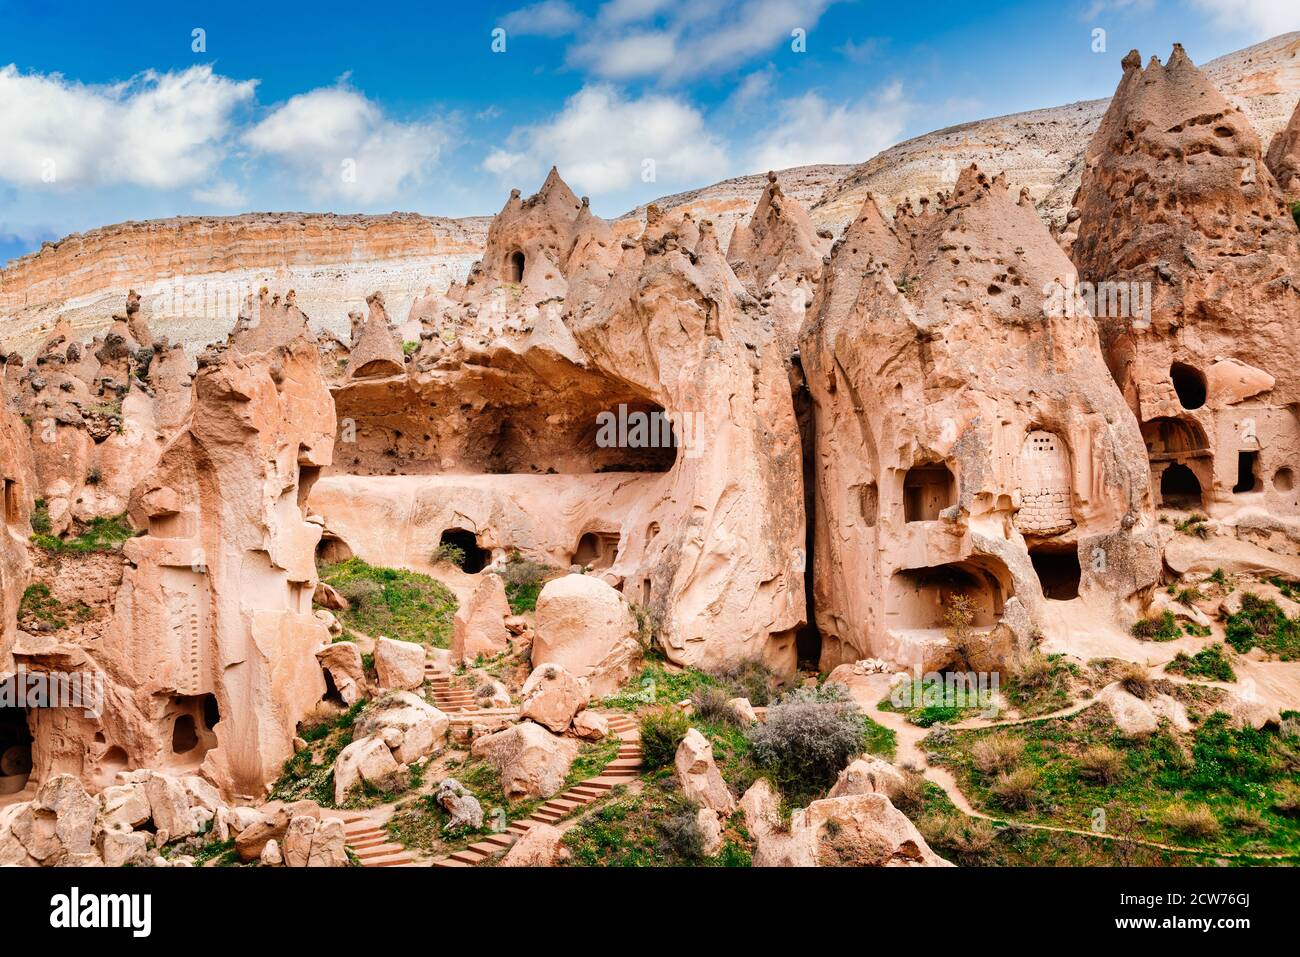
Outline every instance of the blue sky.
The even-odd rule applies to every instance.
[[[0,0],[0,261],[30,251],[47,239],[127,219],[272,210],[408,211],[455,216],[495,213],[513,185],[533,192],[553,161],[601,215],[615,215],[647,199],[735,175],[812,162],[860,162],[894,142],[952,123],[1110,94],[1120,75],[1119,60],[1132,47],[1164,57],[1177,39],[1198,63],[1300,25],[1300,4],[1292,0],[1028,0],[997,4],[847,0],[642,0],[362,4],[319,0],[297,13],[286,4],[34,3]],[[1104,52],[1091,49],[1096,28],[1106,30]]]

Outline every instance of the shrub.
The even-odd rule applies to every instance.
[[[557,574],[559,570],[543,563],[524,558],[520,551],[516,550],[511,552],[507,561],[493,569],[494,573],[502,578],[509,604],[514,614],[535,610],[537,599],[545,582]]]
[[[990,789],[991,794],[998,804],[1009,809],[1023,809],[1031,807],[1035,801],[1039,780],[1037,771],[1026,767],[998,775]]]
[[[730,697],[746,697],[753,706],[760,707],[767,706],[772,701],[772,690],[775,683],[775,676],[760,660],[748,659],[727,670],[716,672],[714,676],[731,692]]]
[[[47,504],[43,499],[37,499],[30,520],[32,531],[37,534],[49,534],[52,528]]]
[[[660,853],[665,857],[670,859],[674,857],[689,861],[698,860],[704,856],[704,839],[694,810],[682,810],[661,821],[658,825],[660,836]]]
[[[1155,692],[1154,684],[1146,668],[1135,663],[1127,663],[1123,669],[1118,680],[1123,688],[1130,694],[1137,698],[1145,700],[1153,696]]]
[[[464,549],[457,545],[449,543],[441,543],[434,551],[431,557],[432,564],[436,565],[444,563],[463,569],[466,557]]]
[[[1277,794],[1272,804],[1272,809],[1278,814],[1289,817],[1300,817],[1300,785],[1292,781],[1283,783],[1278,789]]]
[[[1135,623],[1131,629],[1133,636],[1141,640],[1147,640],[1159,642],[1171,641],[1181,637],[1182,631],[1175,617],[1171,612],[1166,610],[1161,615],[1142,619]]]
[[[1125,757],[1118,751],[1106,745],[1093,745],[1084,751],[1079,760],[1079,776],[1087,780],[1109,785],[1121,779],[1125,770]]]
[[[1051,712],[1067,706],[1070,702],[1068,678],[1073,667],[1060,657],[1049,657],[1035,650],[1014,670],[1004,689],[1007,700],[1027,716],[1034,716]]]
[[[1210,809],[1203,805],[1189,806],[1185,804],[1176,804],[1166,812],[1165,820],[1168,825],[1186,838],[1201,839],[1212,837],[1218,834],[1220,830],[1219,822]]]
[[[995,829],[990,822],[981,818],[970,818],[958,813],[932,813],[918,820],[917,828],[932,848],[964,865],[972,865],[980,863],[983,856],[992,848],[997,836]]]
[[[674,707],[667,706],[643,716],[640,723],[640,740],[643,764],[648,771],[672,764],[679,745],[691,726],[687,717]]]
[[[787,799],[793,801],[810,797],[829,787],[851,758],[863,752],[867,745],[867,722],[843,686],[829,684],[819,688],[794,690],[769,707],[766,722],[748,729],[754,763],[768,773]]]
[[[1022,739],[1006,732],[1000,732],[981,739],[975,743],[971,750],[972,761],[977,769],[986,774],[1000,773],[1012,770],[1019,763],[1026,743]]]
[[[1190,656],[1181,651],[1166,667],[1166,671],[1187,676],[1196,676],[1224,682],[1236,681],[1236,676],[1227,656],[1223,644],[1217,643]]]
[[[902,768],[902,783],[892,801],[896,808],[910,815],[923,809],[926,801],[927,782],[923,774],[913,768]]]
[[[719,687],[704,686],[696,689],[691,696],[693,713],[699,720],[711,723],[740,725],[740,718],[729,702],[729,695]]]
[[[102,473],[100,468],[93,467],[87,471],[85,478],[85,484],[90,485],[98,485],[102,479]]]
[[[1242,596],[1242,609],[1228,618],[1226,628],[1226,642],[1240,653],[1245,653],[1255,646],[1279,655],[1283,660],[1293,660],[1300,656],[1300,621],[1288,618],[1274,601],[1263,599],[1251,592]]]

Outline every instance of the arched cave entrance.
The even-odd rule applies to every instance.
[[[930,521],[938,519],[942,510],[954,504],[956,497],[956,485],[953,474],[943,463],[913,466],[906,474],[903,487],[904,517],[906,522]]]
[[[582,535],[571,558],[571,564],[599,569],[611,567],[616,560],[619,537],[618,533],[598,532],[589,531]]]
[[[477,537],[473,532],[460,528],[449,528],[441,534],[439,546],[452,546],[461,550],[464,555],[464,559],[460,566],[467,574],[476,574],[482,571],[490,559],[490,553],[479,545]]]
[[[1062,601],[1078,598],[1081,573],[1077,542],[1056,544],[1042,544],[1031,547],[1029,551],[1031,562],[1039,580],[1045,599]]]
[[[1200,482],[1188,466],[1176,463],[1167,466],[1161,475],[1160,486],[1162,504],[1176,508],[1193,508],[1200,507],[1202,503],[1202,490]]]
[[[32,740],[27,722],[26,708],[18,707],[0,707],[0,795],[15,793],[27,786],[32,767]]]
[[[1288,467],[1283,467],[1276,470],[1272,478],[1272,482],[1274,490],[1280,492],[1289,492],[1293,490],[1294,486],[1294,478],[1292,470]]]
[[[349,560],[353,557],[353,552],[344,540],[328,532],[323,534],[316,550],[316,562],[318,566],[330,565]]]
[[[1207,396],[1207,387],[1205,378],[1200,371],[1189,365],[1175,361],[1170,368],[1170,377],[1180,403],[1184,409],[1191,410],[1198,409],[1205,404]]]
[[[168,710],[168,716],[171,721],[170,748],[178,764],[188,765],[200,763],[207,752],[217,745],[215,729],[220,720],[219,708],[215,695],[210,694],[177,696]]]
[[[948,613],[955,596],[964,595],[970,600],[972,616],[969,626],[980,630],[992,627],[1003,613],[1005,597],[1002,583],[992,571],[970,562],[958,562],[916,569],[900,570],[891,577],[887,608],[887,622],[890,628],[940,630],[949,628]]]
[[[508,256],[507,263],[507,278],[510,283],[521,283],[523,279],[525,266],[525,255],[521,250],[516,250]]]

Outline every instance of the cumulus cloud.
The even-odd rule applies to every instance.
[[[1294,0],[1193,0],[1195,6],[1209,13],[1217,26],[1229,30],[1252,33],[1261,38],[1300,29],[1300,8]]]
[[[507,35],[533,35],[550,37],[561,36],[571,32],[584,22],[582,15],[570,4],[564,0],[541,0],[543,1],[513,11],[505,15],[501,21],[501,26],[507,31]]]
[[[178,72],[145,72],[124,83],[102,86],[79,84],[58,74],[20,73],[14,64],[0,68],[0,177],[15,183],[89,185],[130,184],[156,188],[174,188],[204,180],[221,159],[223,144],[231,130],[236,109],[254,97],[256,81],[235,81],[214,73],[210,66],[197,66]]]
[[[366,205],[388,200],[424,180],[451,139],[448,124],[438,121],[398,122],[386,116],[380,106],[341,81],[337,86],[320,88],[292,97],[245,133],[244,141],[254,152],[275,158],[300,179],[302,187],[319,200],[340,198]]]
[[[847,103],[831,103],[815,92],[782,101],[777,108],[777,120],[758,134],[755,171],[816,164],[860,163],[898,141],[903,133],[910,110],[901,85],[895,82],[874,96]]]
[[[591,29],[584,32],[584,39],[567,51],[569,64],[610,80],[653,76],[670,83],[734,68],[754,56],[790,42],[795,28],[811,31],[832,0],[718,0],[705,4],[669,4],[652,0],[612,0],[601,8]]]
[[[711,134],[701,113],[682,100],[654,93],[631,99],[605,83],[586,86],[568,100],[562,110],[546,123],[514,129],[504,147],[492,151],[483,163],[484,169],[499,176],[507,186],[539,179],[550,165],[557,165],[565,179],[579,191],[595,195],[608,195],[642,183],[647,160],[652,160],[656,182],[678,184],[705,182],[725,174],[728,165],[724,145]]]

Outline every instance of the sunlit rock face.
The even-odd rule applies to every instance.
[[[618,240],[553,171],[535,197],[512,196],[493,223],[483,260],[472,269],[467,284],[421,302],[418,328],[376,326],[373,313],[356,343],[388,332],[381,350],[391,355],[400,334],[409,359],[400,373],[392,363],[353,373],[333,388],[339,421],[335,462],[312,496],[312,506],[350,551],[370,561],[396,549],[408,567],[423,568],[445,534],[467,534],[490,561],[519,551],[552,564],[589,566],[653,620],[672,660],[709,665],[760,657],[789,672],[794,666],[793,631],[804,621],[800,449],[790,390],[787,351],[776,344],[773,319],[734,276],[708,223],[654,211],[640,240]],[[359,365],[355,343],[348,367]]]
[[[814,580],[823,669],[865,656],[930,667],[979,658],[992,665],[1012,663],[1032,636],[1061,618],[1052,603],[1117,620],[1131,614],[1124,602],[1154,581],[1158,569],[1146,459],[1138,430],[1105,366],[1091,316],[1084,310],[1057,311],[1047,296],[1053,286],[1074,282],[1074,270],[1024,196],[1011,197],[1001,177],[991,181],[973,166],[962,172],[955,190],[917,212],[903,207],[891,225],[870,200],[833,251],[802,338],[801,358],[815,410],[816,539]],[[971,600],[972,647],[956,648],[947,613],[956,594]]]
[[[1300,292],[1294,279],[1300,271],[1298,232],[1250,123],[1176,47],[1166,64],[1153,58],[1144,69],[1135,50],[1124,59],[1124,76],[1086,156],[1086,166],[1075,202],[1078,219],[1071,255],[1083,280],[1097,285],[1097,320],[1108,365],[1142,428],[1158,503],[1225,515],[1245,505],[1282,516],[1300,513],[1293,471],[1300,466],[1300,427],[1294,410],[1300,391]]]
[[[231,796],[260,797],[291,753],[296,726],[326,692],[315,651],[330,639],[326,627],[311,614],[320,526],[305,521],[304,504],[313,481],[331,457],[335,425],[332,400],[320,377],[315,339],[288,324],[249,352],[236,341],[203,353],[194,385],[195,401],[186,424],[132,495],[131,519],[147,532],[125,545],[126,568],[114,619],[96,656],[109,678],[113,700],[99,732],[108,747],[119,748],[129,766],[196,768]]]

